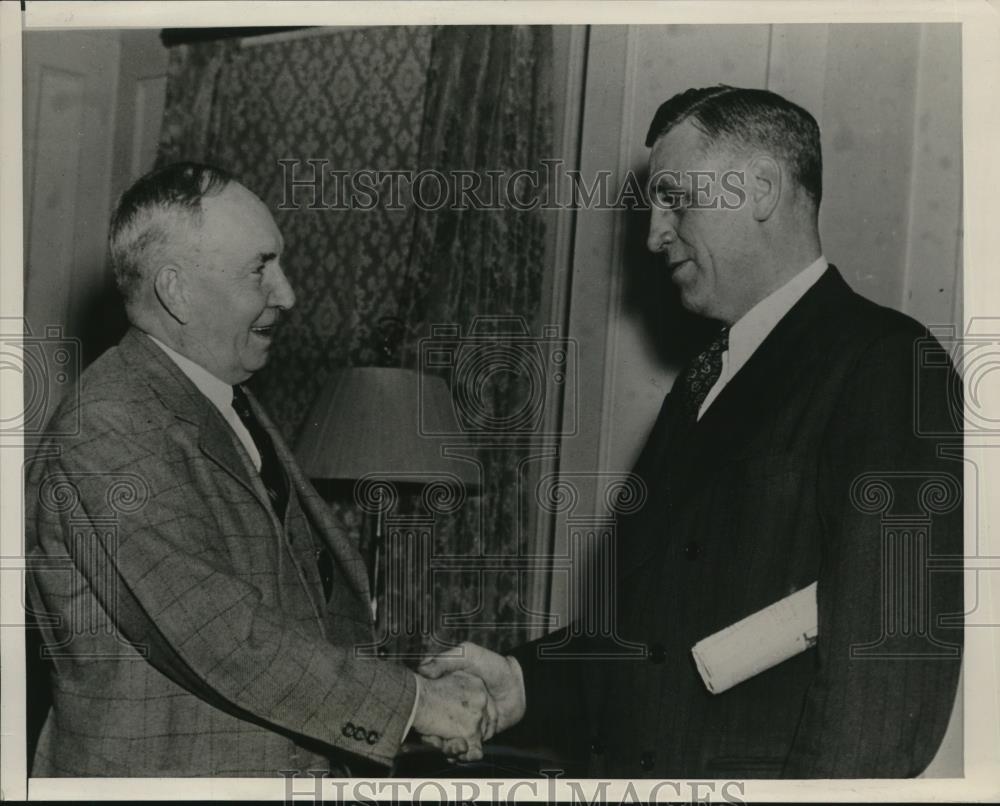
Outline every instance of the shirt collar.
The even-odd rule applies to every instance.
[[[797,274],[786,283],[754,306],[730,328],[726,372],[728,377],[732,377],[746,362],[777,324],[818,280],[829,266],[824,256],[820,257]]]
[[[171,348],[155,337],[147,333],[148,338],[164,351],[175,363],[179,368],[212,403],[224,414],[231,407],[233,398],[233,387],[215,376],[203,367]]]

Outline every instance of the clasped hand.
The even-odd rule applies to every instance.
[[[450,757],[466,761],[480,760],[483,756],[482,743],[515,724],[524,716],[525,700],[521,671],[516,661],[471,643],[465,643],[423,661],[417,670],[423,677],[421,700],[414,726],[425,742],[441,750]]]

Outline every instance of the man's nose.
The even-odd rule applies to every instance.
[[[647,247],[649,251],[658,254],[666,253],[669,245],[674,242],[676,235],[674,228],[673,216],[669,211],[652,209],[650,215],[649,230],[647,240]]]
[[[296,299],[295,293],[287,279],[283,271],[279,265],[273,266],[273,273],[268,301],[269,306],[276,307],[286,310],[290,309],[295,305]]]

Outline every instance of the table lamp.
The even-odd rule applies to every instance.
[[[342,369],[335,372],[315,402],[297,444],[296,457],[305,474],[315,480],[374,480],[422,485],[445,478],[469,488],[479,485],[476,469],[469,462],[443,456],[443,438],[434,435],[459,433],[449,389],[443,378],[421,374],[411,369],[369,366]],[[372,608],[376,615],[380,589],[379,568],[383,541],[384,507],[379,506],[375,518],[375,527],[369,571],[372,584]],[[420,422],[424,424],[426,433],[421,433]]]

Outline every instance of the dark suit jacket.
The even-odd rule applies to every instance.
[[[134,329],[83,373],[78,405],[58,408],[50,431],[71,435],[49,438],[25,473],[27,552],[34,570],[28,579],[32,602],[54,653],[53,706],[41,734],[32,773],[36,776],[276,776],[283,770],[331,769],[331,756],[385,769],[396,755],[415,695],[414,675],[400,665],[355,655],[355,647],[373,640],[367,580],[362,559],[297,466],[277,431],[254,403],[288,475],[293,494],[285,524],[278,523],[252,461],[223,417],[169,358],[145,336]],[[325,603],[314,553],[317,541],[326,544],[337,562],[333,593]]]
[[[636,468],[650,490],[646,506],[620,523],[617,626],[621,638],[647,647],[645,660],[540,660],[539,647],[566,638],[558,635],[516,650],[526,677],[528,718],[511,734],[521,741],[558,746],[576,758],[589,776],[748,778],[906,777],[918,774],[932,759],[948,722],[960,669],[962,574],[928,571],[921,555],[962,555],[961,444],[952,412],[961,412],[960,386],[938,343],[931,340],[930,359],[914,354],[927,332],[914,320],[861,298],[832,266],[780,322],[694,426],[681,425],[674,394],[668,395]],[[689,652],[697,641],[817,580],[819,645],[719,695],[706,691]],[[576,636],[568,648],[591,653],[614,651],[614,641]],[[915,576],[900,565],[900,552],[910,552]],[[946,629],[937,622],[945,613],[957,617],[957,627]],[[951,433],[950,439],[920,435],[927,430]],[[952,446],[949,459],[938,453],[943,444]]]

